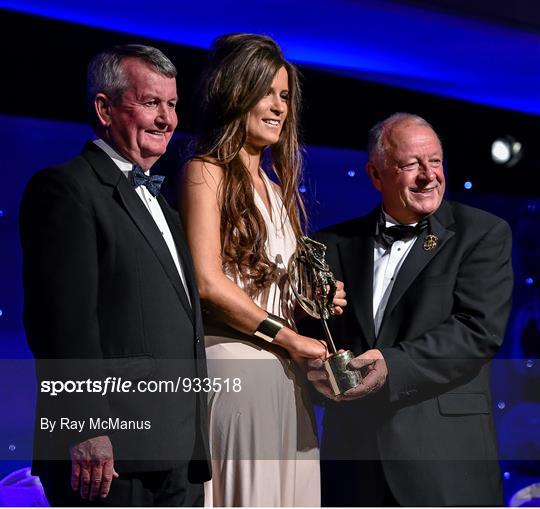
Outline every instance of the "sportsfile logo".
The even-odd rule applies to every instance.
[[[103,380],[94,380],[90,379],[82,380],[41,380],[40,385],[40,392],[54,397],[64,393],[95,393],[103,396],[113,393],[147,393],[204,392],[240,392],[242,388],[242,382],[240,378],[196,378],[178,377],[174,380],[141,380],[135,383],[130,380],[126,380],[121,377],[108,377]]]

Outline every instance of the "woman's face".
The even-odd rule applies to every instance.
[[[246,143],[247,147],[259,151],[267,146],[278,142],[288,111],[289,92],[288,75],[287,71],[285,67],[281,67],[275,75],[270,88],[264,97],[249,111],[248,118],[248,135]]]

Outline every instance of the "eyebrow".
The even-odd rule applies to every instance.
[[[174,98],[163,99],[159,96],[154,94],[147,94],[142,96],[138,99],[141,101],[156,100],[167,102],[172,101],[178,102],[178,98],[177,94]]]

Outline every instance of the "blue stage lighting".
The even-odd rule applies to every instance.
[[[506,407],[506,403],[503,401],[499,401],[497,405],[497,406],[500,410],[504,410]]]
[[[511,476],[510,472],[506,471],[505,471],[503,475],[503,476],[505,480],[509,480],[511,477]]]
[[[0,218],[4,216],[4,211],[0,209]]]
[[[306,186],[302,184],[299,186],[299,190],[301,193],[305,193],[306,191]]]
[[[471,181],[465,181],[464,183],[464,187],[467,191],[468,190],[472,189],[473,185]]]
[[[534,361],[532,359],[528,359],[526,362],[526,367],[529,368],[533,367],[534,365]]]
[[[354,177],[356,175],[356,171],[353,169],[352,169],[348,171],[347,174],[350,177]]]
[[[534,284],[534,279],[531,277],[527,277],[525,280],[526,285],[528,285],[529,286]]]
[[[535,212],[536,210],[536,205],[534,204],[529,204],[527,208],[528,211],[531,212]]]
[[[295,62],[388,85],[535,114],[540,114],[538,88],[539,70],[537,52],[540,36],[532,31],[445,14],[389,2],[315,2],[318,8],[306,0],[273,2],[276,13],[279,9],[287,15],[262,17],[250,1],[236,0],[232,9],[231,2],[212,0],[205,2],[184,2],[165,0],[159,4],[166,16],[148,16],[148,3],[141,0],[122,1],[98,0],[91,2],[75,2],[71,0],[0,0],[0,7],[79,24],[206,49],[214,38],[224,33],[243,32],[270,34],[278,40],[288,57]],[[505,79],[501,79],[501,67],[505,73]],[[204,23],[192,22],[204,18]],[[412,38],[410,34],[423,34]]]

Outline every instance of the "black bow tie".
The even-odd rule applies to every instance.
[[[414,226],[408,225],[398,225],[387,227],[384,215],[382,215],[378,225],[378,239],[385,248],[390,248],[395,241],[409,239],[419,235],[423,231],[427,230],[429,226],[428,219],[424,218]]]
[[[137,187],[143,185],[147,188],[150,193],[155,197],[159,194],[161,186],[165,178],[164,176],[158,175],[148,175],[143,171],[141,167],[137,165],[133,165],[133,169],[131,173],[132,181],[134,186]]]

